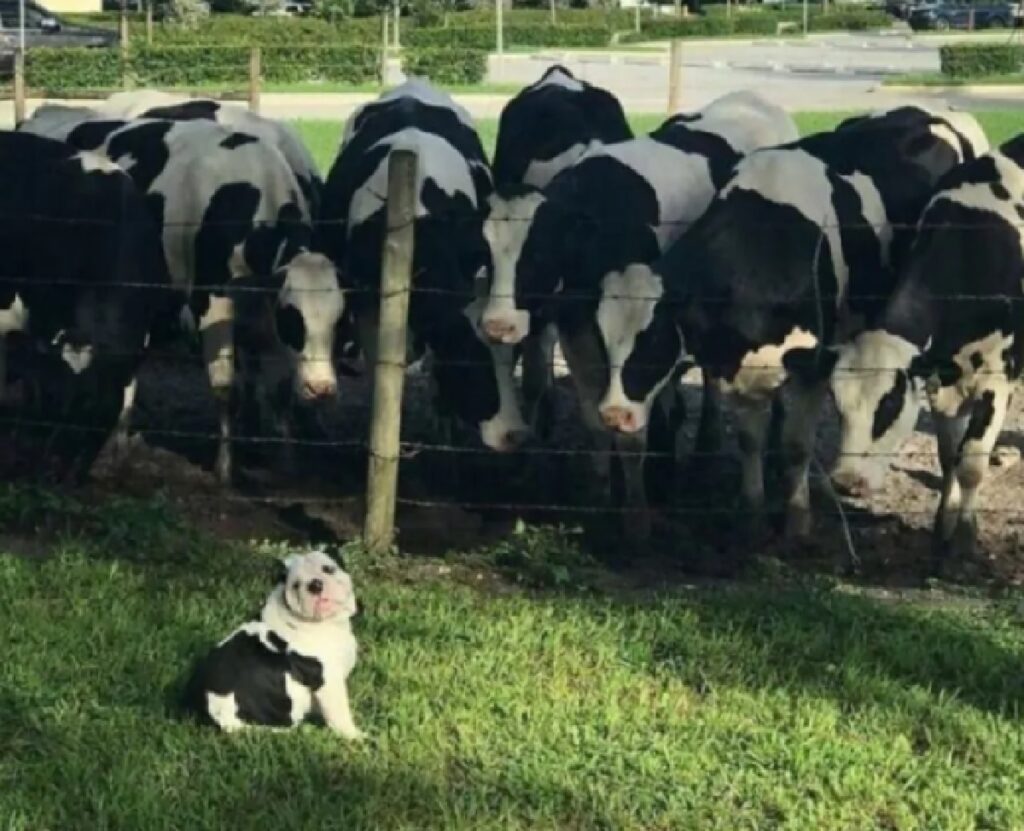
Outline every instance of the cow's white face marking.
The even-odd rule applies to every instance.
[[[104,156],[97,153],[84,151],[76,155],[83,171],[87,173],[97,171],[109,174],[114,173],[123,173],[125,169],[114,163]]]
[[[298,344],[283,340],[297,363],[296,381],[297,391],[301,397],[310,398],[335,395],[337,382],[332,359],[336,326],[344,313],[345,297],[332,262],[325,256],[307,251],[299,254],[286,266],[284,283],[278,297],[278,310],[292,308],[298,311],[304,331],[300,350],[295,348]]]
[[[0,337],[12,332],[17,332],[24,331],[28,325],[29,317],[29,313],[18,294],[15,294],[13,302],[11,306],[5,309],[0,309]]]
[[[489,211],[483,227],[483,234],[491,253],[492,269],[489,297],[483,312],[481,324],[485,335],[494,343],[517,344],[528,335],[530,330],[530,314],[516,308],[516,272],[537,211],[546,199],[541,193],[530,193],[508,199],[493,194],[489,200]]]
[[[913,431],[920,408],[919,388],[905,373],[919,351],[913,344],[893,334],[880,330],[870,330],[861,333],[850,343],[841,347],[831,380],[832,391],[840,418],[841,434],[839,459],[832,476],[837,483],[874,490],[880,487],[886,471],[900,447]]]
[[[626,395],[623,377],[625,365],[634,349],[637,337],[651,325],[657,304],[663,296],[663,284],[660,277],[646,264],[632,264],[622,272],[614,271],[606,275],[602,282],[602,293],[596,316],[599,331],[604,343],[609,363],[609,384],[598,410],[604,418],[611,411],[629,412],[631,417],[622,423],[629,426],[619,428],[635,433],[645,427],[648,421],[651,405],[672,374],[667,374],[648,394],[643,401],[634,401]]]
[[[73,373],[77,375],[82,373],[92,364],[94,353],[92,345],[88,344],[80,347],[76,347],[68,343],[64,343],[61,349],[61,358],[66,363]]]
[[[481,331],[482,313],[484,304],[482,299],[476,299],[464,309],[463,313],[470,322],[479,339],[487,345],[490,352],[499,398],[499,410],[494,416],[479,423],[481,439],[485,446],[499,452],[507,452],[516,448],[528,431],[528,427],[520,409],[514,377],[516,358],[514,346],[491,343]]]
[[[732,380],[718,379],[717,383],[723,394],[733,394],[748,398],[766,398],[771,396],[786,379],[787,372],[782,363],[783,356],[792,348],[812,348],[817,346],[818,340],[814,334],[799,327],[794,327],[785,337],[781,343],[765,345],[744,355],[739,369]]]

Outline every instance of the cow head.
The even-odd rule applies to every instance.
[[[485,216],[483,235],[489,250],[491,267],[488,299],[482,315],[481,328],[486,337],[494,343],[518,344],[528,335],[534,323],[532,319],[555,295],[566,267],[576,249],[584,244],[582,236],[586,220],[563,209],[537,190],[521,187],[505,190],[490,197]]]
[[[484,301],[480,299],[467,306],[462,316],[428,339],[434,356],[433,379],[437,389],[438,409],[476,430],[482,443],[487,447],[498,452],[508,452],[519,448],[528,437],[528,428],[519,407],[513,373],[517,355],[515,346],[487,343],[479,328]]]
[[[599,405],[600,416],[606,427],[624,433],[634,433],[646,428],[654,400],[677,371],[686,356],[682,335],[672,319],[660,276],[645,264],[633,264],[605,276],[597,312],[597,324],[609,364],[608,386]]]
[[[295,389],[300,399],[310,401],[333,398],[337,391],[337,380],[332,361],[335,332],[345,311],[345,295],[332,262],[325,255],[303,250],[281,269],[283,278],[274,309],[275,327],[280,342],[287,348],[295,367]]]
[[[869,330],[859,334],[852,342],[836,348],[820,350],[802,349],[791,350],[784,359],[788,369],[799,375],[812,375],[821,380],[830,376],[833,395],[840,418],[840,446],[838,462],[832,474],[833,481],[841,491],[854,495],[864,495],[880,488],[892,459],[914,428],[920,408],[920,383],[911,375],[911,366],[919,350],[906,340],[882,330]]]

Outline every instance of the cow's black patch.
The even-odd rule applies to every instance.
[[[979,351],[975,351],[970,356],[970,363],[974,370],[978,370],[984,365],[984,357]]]
[[[983,393],[980,399],[975,400],[967,430],[964,437],[964,441],[981,440],[992,423],[995,413],[995,395],[993,391],[989,390]]]
[[[1020,219],[1024,220],[1024,204],[1019,204],[1015,204],[1015,210],[1017,214]]]
[[[252,143],[257,142],[258,138],[249,134],[238,132],[233,132],[220,142],[220,146],[227,149],[232,149]]]
[[[166,106],[158,106],[146,111],[141,117],[155,119],[163,119],[175,121],[204,120],[215,120],[216,114],[221,107],[221,103],[207,99],[198,99]]]
[[[200,227],[195,237],[196,267],[196,285],[204,287],[226,286],[231,278],[230,262],[233,252],[252,232],[253,220],[261,198],[260,190],[250,183],[235,182],[220,187],[212,196],[204,212]]]
[[[142,192],[149,192],[154,182],[166,168],[169,158],[169,150],[166,143],[167,134],[174,126],[173,122],[164,121],[131,124],[112,135],[107,145],[106,153],[114,161],[120,164],[124,162],[130,175]]]
[[[995,182],[990,185],[991,192],[995,198],[1001,201],[1008,201],[1011,197],[1010,193],[1002,182]]]
[[[872,440],[876,440],[883,436],[898,419],[903,409],[905,401],[908,384],[907,376],[904,372],[896,371],[893,386],[881,398],[874,413],[871,432]]]
[[[301,352],[305,344],[305,327],[301,312],[291,304],[283,306],[278,306],[275,313],[276,317],[276,328],[279,337],[284,344],[296,352]]]
[[[267,634],[267,640],[277,651],[286,651],[289,643],[275,631],[270,630]]]
[[[687,127],[684,121],[676,117],[650,134],[652,139],[669,145],[685,153],[699,155],[706,159],[716,191],[723,187],[735,165],[741,157],[725,139],[718,135]]]
[[[122,120],[105,120],[101,121],[85,121],[71,130],[66,139],[68,144],[82,150],[95,150],[103,146],[111,134],[124,127],[128,123]]]

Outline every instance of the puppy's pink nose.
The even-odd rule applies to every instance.
[[[637,427],[635,414],[630,408],[618,406],[611,406],[601,409],[601,418],[606,427],[613,430],[626,433],[631,433],[636,431]]]

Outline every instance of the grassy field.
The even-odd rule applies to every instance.
[[[381,563],[355,553],[349,560],[366,611],[357,628],[363,655],[352,682],[355,711],[370,740],[354,747],[311,725],[291,734],[257,733],[224,738],[180,720],[173,703],[190,662],[260,604],[271,582],[267,548],[227,544],[198,535],[165,504],[125,501],[88,512],[88,530],[55,543],[51,560],[0,558],[0,630],[5,634],[0,686],[0,828],[23,830],[112,829],[548,829],[1008,829],[1024,827],[1022,704],[1024,647],[1021,602],[969,599],[904,603],[873,599],[831,585],[793,582],[777,576],[726,588],[633,594],[610,591],[526,591],[495,573],[492,562],[526,562],[539,551],[559,551],[576,587],[572,539],[533,531],[512,540],[495,556]],[[5,490],[0,506],[5,521],[31,525],[52,511],[81,511],[49,500],[44,511],[25,509],[26,497]]]
[[[867,831],[1024,829],[1024,594],[1011,589],[996,597],[934,589],[902,594],[863,591],[825,578],[798,577],[776,561],[761,561],[746,582],[640,591],[586,559],[572,534],[526,528],[495,550],[453,554],[444,560],[370,557],[353,547],[348,556],[365,614],[356,624],[362,656],[351,683],[356,717],[370,739],[354,747],[311,725],[294,732],[220,736],[183,721],[174,704],[192,660],[262,604],[281,546],[209,538],[169,502],[123,499],[85,505],[70,497],[0,485],[0,556],[0,580],[0,830],[19,831],[194,829],[569,829]],[[303,123],[302,131],[325,167],[338,144],[339,124]],[[1024,127],[1022,115],[990,112],[982,119],[996,142]],[[798,119],[806,132],[834,124],[836,114],[806,114]],[[655,117],[634,120],[638,130],[658,122]],[[492,145],[494,124],[484,123],[485,138]]]
[[[335,121],[300,120],[296,123],[323,171],[328,169],[336,153],[340,139],[342,124]],[[975,113],[993,144],[998,145],[1024,131],[1024,110],[992,110]],[[829,129],[853,112],[808,112],[795,114],[795,119],[802,132],[806,134]],[[492,154],[497,134],[497,119],[482,119],[477,121],[478,131],[488,153]],[[651,131],[664,119],[659,115],[634,115],[630,119],[636,133]]]

